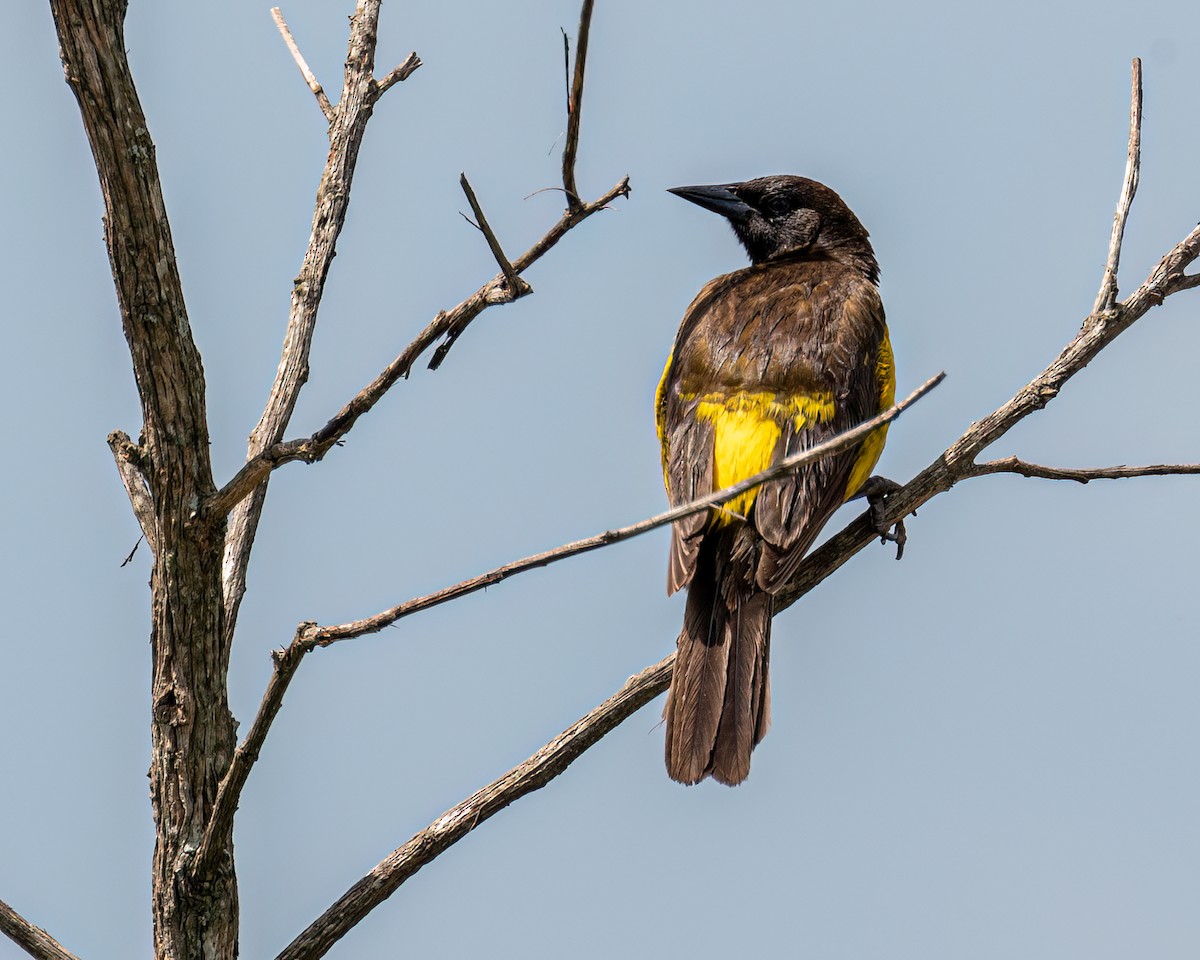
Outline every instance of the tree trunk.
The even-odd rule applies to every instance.
[[[126,338],[130,348],[144,419],[141,446],[125,443],[123,457],[141,472],[153,505],[146,535],[154,552],[151,643],[153,678],[151,793],[156,830],[153,881],[155,956],[175,960],[232,960],[237,954],[237,895],[230,836],[222,838],[224,850],[204,876],[191,877],[190,856],[201,840],[220,782],[235,749],[235,726],[227,704],[228,647],[224,640],[221,577],[224,531],[192,522],[198,506],[215,492],[209,458],[203,368],[190,331],[151,140],[125,56],[123,27],[126,4],[117,0],[51,0],[67,81],[77,97],[99,175],[106,209],[105,233]]]

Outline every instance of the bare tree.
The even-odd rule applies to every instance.
[[[562,158],[563,215],[526,252],[512,258],[502,249],[466,176],[460,183],[499,271],[459,304],[438,314],[408,346],[311,436],[284,439],[309,367],[309,353],[326,280],[345,219],[358,153],[378,99],[421,66],[415,53],[378,79],[374,59],[381,0],[359,0],[351,24],[343,87],[335,105],[310,69],[277,9],[275,20],[328,125],[330,152],[316,196],[311,238],[293,289],[290,315],[277,375],[241,471],[219,485],[210,466],[204,372],[188,321],[154,150],[124,50],[124,0],[51,0],[67,80],[77,98],[105,200],[105,239],[142,408],[143,425],[137,441],[117,430],[108,438],[118,470],[153,558],[151,589],[153,688],[151,791],[157,839],[153,865],[155,956],[180,960],[226,960],[238,954],[238,902],[232,834],[239,799],[294,676],[311,650],[380,630],[401,618],[499,582],[509,576],[627,538],[737,495],[739,487],[635,525],[519,560],[445,589],[342,625],[300,624],[290,645],[279,651],[258,713],[240,744],[227,700],[229,659],[249,563],[272,472],[288,463],[321,461],[427,351],[434,370],[480,312],[532,292],[521,275],[583,221],[631,192],[625,177],[593,201],[580,198],[575,176],[593,0],[584,0],[569,74],[566,135]],[[1069,379],[1143,315],[1171,295],[1200,285],[1200,276],[1185,271],[1200,255],[1200,227],[1179,241],[1131,294],[1118,300],[1117,277],[1123,233],[1140,172],[1141,68],[1134,62],[1128,161],[1099,293],[1078,334],[1044,370],[1006,403],[968,428],[943,454],[888,499],[887,518],[896,522],[964,480],[997,473],[1080,481],[1200,472],[1197,463],[1068,470],[1007,459],[979,461],[982,451],[1056,396]],[[671,657],[633,676],[620,690],[516,767],[451,808],[369,871],[280,953],[280,958],[318,958],[415,872],[509,803],[545,785],[625,718],[667,689]],[[811,554],[779,601],[780,610],[804,595],[875,538],[872,524],[862,516]],[[35,958],[66,958],[74,955],[0,902],[0,928]],[[751,485],[850,443],[936,385],[936,378],[877,420],[747,482]]]

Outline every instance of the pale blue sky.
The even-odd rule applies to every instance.
[[[683,309],[703,282],[744,262],[728,228],[663,189],[790,171],[834,186],[873,233],[904,393],[942,368],[948,381],[894,428],[879,471],[903,481],[1039,371],[1073,335],[1095,296],[1124,163],[1130,57],[1146,59],[1143,183],[1129,227],[1120,286],[1127,292],[1200,217],[1194,66],[1200,7],[1164,0],[1144,15],[1118,3],[596,3],[579,170],[581,190],[595,197],[628,172],[634,195],[576,231],[528,274],[536,295],[480,317],[438,372],[415,371],[318,467],[286,467],[273,480],[234,653],[231,700],[245,730],[269,673],[269,650],[288,641],[297,621],[354,619],[521,555],[659,511],[663,504],[651,394]],[[330,953],[334,957],[784,957],[910,960],[1194,959],[1200,947],[1200,791],[1195,479],[1151,479],[1081,487],[998,477],[965,483],[911,519],[905,561],[873,547],[775,622],[772,727],[745,786],[680,788],[664,775],[658,701],[627,722],[551,786],[497,816],[405,886]],[[8,148],[0,154],[7,212],[0,266],[8,318],[0,368],[7,468],[2,475],[6,627],[0,659],[0,896],[88,960],[149,957],[147,550],[119,568],[138,535],[104,440],[110,429],[138,430],[137,402],[103,247],[99,189],[44,3],[14,3],[0,37]],[[439,813],[526,756],[672,647],[683,605],[664,596],[666,535],[662,530],[404,621],[396,630],[314,654],[299,673],[244,797],[237,825],[244,958],[272,956],[362,874]],[[385,98],[371,121],[293,435],[315,430],[433,316],[495,273],[483,239],[462,221],[458,171],[466,170],[502,242],[517,253],[558,217],[557,184],[563,99],[560,25],[575,32],[575,0],[500,3],[386,2],[380,30],[381,73],[416,48],[426,65]],[[266,3],[132,4],[128,43],[158,154],[196,338],[205,357],[217,478],[237,469],[272,376],[326,147],[321,116],[273,27]],[[1196,460],[1200,291],[1155,310],[992,453],[1063,465]],[[318,77],[336,97],[350,3],[287,0],[283,10]]]

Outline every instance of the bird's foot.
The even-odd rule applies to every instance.
[[[880,536],[882,545],[893,541],[897,546],[896,560],[901,560],[907,538],[903,517],[890,524],[887,519],[887,501],[890,496],[902,488],[901,484],[881,476],[871,476],[854,496],[867,499],[869,506],[869,520],[875,533]]]

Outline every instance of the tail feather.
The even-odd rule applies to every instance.
[[[726,622],[731,647],[722,714],[712,754],[712,776],[719,782],[735,786],[749,775],[751,750],[765,736],[766,728],[760,728],[760,708],[764,702],[768,680],[769,639],[773,599],[770,595],[755,590],[751,595],[735,599],[736,608],[728,612]]]
[[[677,781],[691,785],[710,775],[729,786],[742,782],[749,773],[751,749],[764,737],[769,723],[769,639],[774,597],[758,589],[736,564],[716,564],[710,556],[703,556],[689,587],[684,623],[677,645],[677,654],[666,709],[666,761],[669,775]]]

